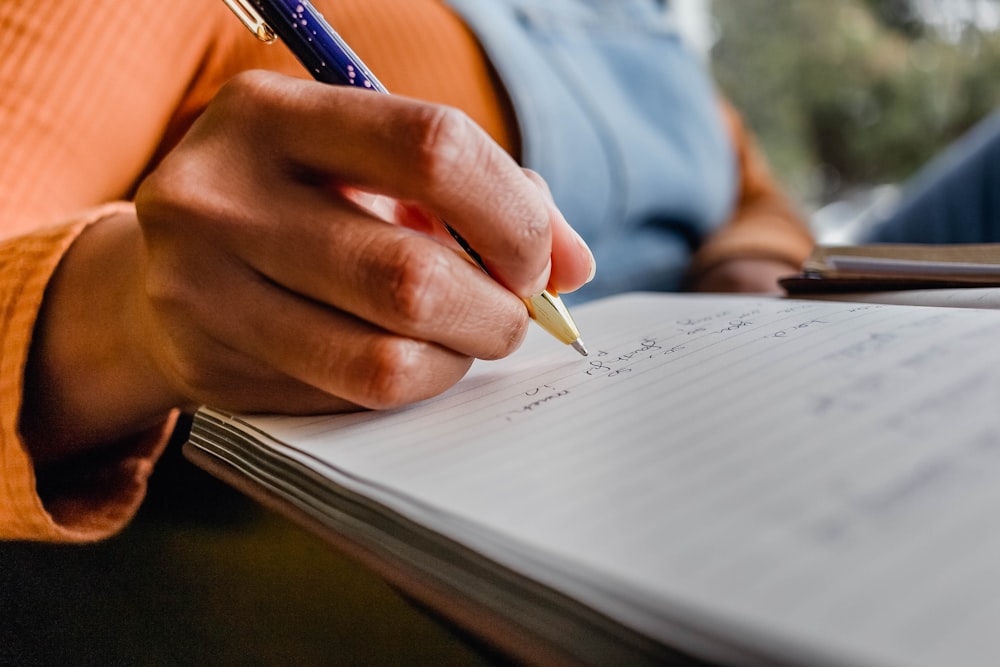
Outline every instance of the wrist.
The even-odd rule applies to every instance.
[[[25,374],[20,426],[26,445],[37,464],[54,461],[146,430],[167,417],[171,408],[181,401],[163,380],[151,360],[138,311],[142,238],[133,210],[124,209],[96,222],[83,231],[63,257],[47,287],[35,326]]]

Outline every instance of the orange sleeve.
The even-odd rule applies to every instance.
[[[91,0],[85,3],[54,0],[0,2],[0,222],[0,538],[76,541],[97,539],[117,531],[131,518],[144,493],[146,480],[174,422],[168,415],[157,429],[102,448],[100,455],[37,475],[18,433],[24,371],[33,329],[50,275],[81,230],[128,201],[139,181],[181,137],[227,79],[242,70],[261,68],[298,76],[308,76],[284,46],[259,44],[221,2],[200,0]],[[472,34],[440,0],[318,0],[317,5],[394,92],[461,107],[509,150],[515,143],[503,96]]]
[[[228,78],[255,67],[302,77],[309,76],[282,44],[264,45],[253,37],[221,2],[198,0],[134,0],[126,3],[110,0],[70,3],[58,0],[0,2],[0,178],[0,239],[27,233],[105,202],[129,199],[139,181],[182,136]],[[513,148],[515,129],[506,113],[507,103],[474,36],[440,0],[317,0],[316,4],[395,93],[460,107],[507,148]]]
[[[813,237],[806,223],[783,193],[771,173],[764,157],[739,114],[729,103],[722,101],[723,113],[735,148],[739,173],[739,189],[733,214],[729,220],[699,248],[693,259],[690,273],[696,276],[728,260],[746,258],[762,258],[783,261],[796,268],[805,260],[813,246]]]
[[[75,222],[52,227],[26,236],[0,243],[0,395],[3,407],[0,411],[0,536],[9,539],[42,539],[68,541],[90,540],[105,536],[121,527],[134,512],[142,498],[152,462],[160,454],[173,419],[166,419],[161,427],[107,450],[114,454],[81,461],[63,483],[56,482],[57,470],[50,471],[44,479],[38,479],[18,435],[18,419],[27,352],[32,331],[47,282],[62,255],[85,226],[121,209],[122,205],[111,204],[81,215]]]
[[[219,47],[230,32],[216,32],[232,18],[222,3],[93,0],[87,3],[39,0],[0,3],[0,201],[0,538],[88,541],[115,533],[132,516],[143,495],[150,469],[166,442],[175,416],[166,414],[158,428],[105,446],[91,456],[37,475],[18,431],[23,393],[23,377],[34,328],[48,281],[64,255],[84,227],[124,208],[135,184],[175,128],[179,129],[190,112],[225,73],[228,58]]]

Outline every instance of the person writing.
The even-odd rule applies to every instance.
[[[551,39],[573,37],[582,20],[592,29],[610,17],[616,29],[636,28],[667,15],[658,2],[622,2],[596,18],[587,3],[539,4],[527,19],[523,3],[443,3],[438,0],[337,1],[316,4],[396,94],[388,97],[313,82],[285,49],[259,46],[221,3],[92,2],[85,7],[46,0],[0,7],[0,152],[0,294],[4,305],[0,341],[0,455],[3,459],[0,536],[77,541],[109,536],[131,517],[177,412],[206,403],[230,410],[305,413],[397,406],[439,393],[459,380],[474,360],[513,353],[529,325],[522,300],[546,288],[569,293],[591,280],[579,299],[625,289],[774,289],[776,277],[794,270],[812,245],[807,231],[775,186],[732,111],[722,113],[706,74],[670,32],[651,34],[648,66],[665,98],[642,101],[640,91],[606,90],[612,110],[586,88],[536,88],[580,74],[553,66],[529,97],[511,74],[517,56],[497,44],[534,44],[530,52],[542,58]],[[449,245],[438,219],[446,219],[483,257],[489,277]],[[610,61],[619,32],[598,36],[594,58]],[[566,19],[569,32],[544,32]],[[625,118],[626,134],[607,114]],[[594,48],[570,39],[566,49]],[[638,132],[637,118],[655,118]]]

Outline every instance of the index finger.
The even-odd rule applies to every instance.
[[[509,155],[464,113],[452,108],[401,97],[261,73],[255,80],[255,109],[270,121],[268,130],[274,145],[284,152],[292,167],[337,179],[356,187],[418,204],[447,222],[474,248],[493,277],[520,297],[541,293],[548,283],[552,239],[550,210],[543,195]]]

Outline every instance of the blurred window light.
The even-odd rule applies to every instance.
[[[914,7],[923,21],[934,28],[945,38],[951,41],[957,41],[963,38],[967,30],[973,29],[985,32],[992,32],[1000,30],[1000,3],[996,0],[912,0]]]
[[[710,0],[670,0],[679,29],[685,40],[694,50],[703,57],[707,57],[717,38],[717,29],[712,16]]]

